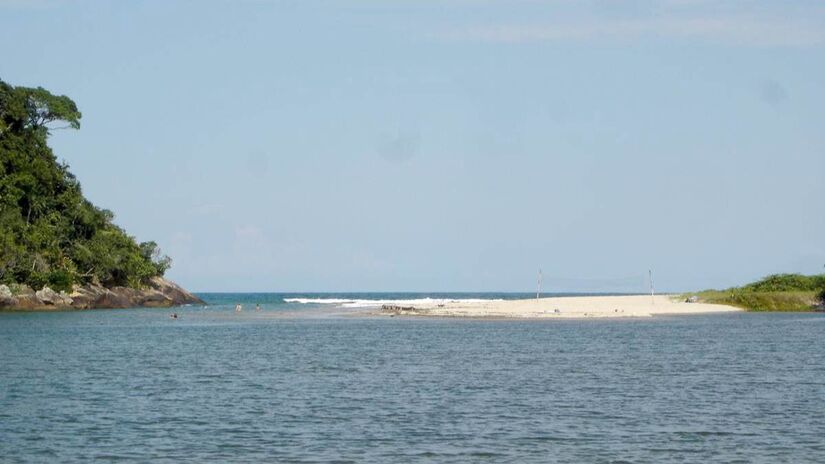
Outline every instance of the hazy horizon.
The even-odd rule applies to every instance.
[[[0,0],[0,40],[9,45],[0,64],[0,78],[14,85],[39,86],[74,98],[83,114],[80,131],[55,130],[50,142],[58,158],[68,162],[91,202],[115,212],[115,222],[140,240],[155,240],[174,261],[167,277],[196,292],[535,291],[537,269],[543,269],[545,292],[645,292],[650,268],[659,292],[731,287],[775,272],[821,273],[825,262],[825,215],[818,205],[824,197],[825,9],[818,2],[596,1],[406,1],[77,2]]]

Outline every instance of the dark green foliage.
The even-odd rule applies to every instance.
[[[74,275],[70,272],[64,269],[58,269],[50,272],[47,276],[47,282],[49,287],[57,291],[70,291],[74,280]]]
[[[775,274],[766,277],[756,282],[744,286],[740,289],[747,291],[762,292],[801,291],[809,291],[825,289],[825,274],[808,276],[799,274]]]
[[[79,183],[64,164],[58,162],[46,142],[51,128],[50,124],[65,123],[65,127],[78,129],[81,115],[73,101],[65,96],[55,96],[41,88],[14,87],[0,80],[0,283],[24,283],[36,289],[47,285],[56,290],[69,290],[73,284],[97,282],[107,286],[123,285],[138,287],[154,276],[162,275],[170,265],[169,258],[161,255],[155,242],[138,243],[113,223],[113,213],[94,206],[83,197]]]
[[[48,130],[47,124],[57,121],[63,121],[70,127],[76,129],[80,127],[79,121],[82,115],[78,110],[75,103],[67,96],[56,96],[41,87],[36,88],[14,87],[0,80],[0,115],[6,127],[0,127],[0,133],[7,131],[20,132],[25,129],[35,130],[44,132]],[[45,137],[42,142],[45,144]]]

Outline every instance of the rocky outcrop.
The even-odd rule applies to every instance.
[[[75,285],[70,293],[56,292],[48,287],[36,291],[24,285],[12,286],[0,285],[0,309],[29,310],[72,309],[153,307],[167,307],[188,304],[204,304],[202,300],[171,281],[156,276],[143,288],[114,287],[108,288],[98,285],[90,284],[81,286]]]

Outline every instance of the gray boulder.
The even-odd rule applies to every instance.
[[[65,292],[56,292],[48,287],[44,287],[44,288],[36,292],[35,295],[42,304],[47,306],[64,307],[70,307],[73,301]]]
[[[6,285],[0,285],[0,307],[12,307],[16,306],[18,302],[12,293],[10,288]]]

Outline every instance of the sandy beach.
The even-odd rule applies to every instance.
[[[591,318],[626,317],[647,317],[672,314],[696,314],[741,311],[740,308],[724,305],[697,303],[687,303],[672,295],[631,295],[623,296],[552,297],[548,298],[515,300],[463,301],[432,303],[421,303],[414,306],[384,306],[380,314],[391,315],[460,317],[544,318]]]

